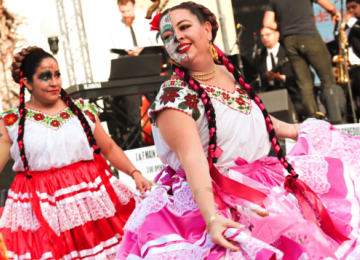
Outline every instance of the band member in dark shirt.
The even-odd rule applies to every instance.
[[[336,83],[332,66],[329,52],[316,27],[313,17],[313,3],[317,3],[330,13],[333,21],[337,20],[340,21],[340,15],[337,11],[335,5],[328,0],[305,0],[301,1],[279,0],[270,0],[266,10],[263,23],[265,27],[277,30],[279,25],[281,36],[283,39],[285,50],[295,74],[297,78],[297,83],[300,89],[304,111],[306,116],[312,116],[319,110],[314,96],[313,81],[310,68],[310,64],[314,68],[321,81],[321,83],[324,88],[322,94],[324,99],[335,98],[331,93],[343,91]],[[341,123],[341,118],[339,110],[335,111],[331,109],[328,109],[329,118],[332,123]]]

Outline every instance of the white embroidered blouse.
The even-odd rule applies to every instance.
[[[224,153],[220,156],[216,165],[218,167],[229,167],[236,166],[235,159],[241,157],[250,163],[258,159],[264,158],[268,155],[270,148],[269,136],[266,127],[264,118],[260,109],[248,95],[239,85],[234,83],[235,87],[234,92],[229,92],[213,86],[202,84],[202,86],[210,97],[216,114],[217,137],[217,143]],[[163,139],[156,123],[156,113],[167,108],[179,110],[191,116],[197,123],[201,140],[206,155],[208,150],[209,136],[208,124],[203,103],[194,90],[190,89],[188,85],[182,80],[174,78],[164,82],[156,98],[149,111],[149,114],[153,122],[152,130],[158,154],[163,163],[167,164],[176,170],[183,170],[180,163],[175,154],[169,147]]]
[[[30,171],[42,171],[51,169],[52,167],[59,168],[84,160],[93,160],[93,150],[90,146],[85,133],[78,118],[71,112],[70,108],[66,108],[54,116],[45,114],[45,113],[28,108],[26,108],[27,112],[25,122],[24,139],[25,151]],[[10,152],[12,157],[15,162],[13,168],[15,172],[24,171],[23,163],[21,159],[17,139],[18,135],[19,113],[18,108],[14,108],[0,114],[0,119],[4,119],[5,125],[12,142]],[[93,132],[94,132],[96,119],[99,113],[98,108],[80,99],[74,102],[83,112]]]

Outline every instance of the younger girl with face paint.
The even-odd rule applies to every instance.
[[[359,202],[360,188],[360,140],[341,133],[327,122],[309,119],[299,126],[285,123],[269,116],[260,99],[225,56],[222,51],[212,44],[218,28],[215,16],[206,7],[188,1],[157,15],[151,25],[158,31],[172,60],[175,76],[163,84],[149,114],[153,121],[153,134],[158,153],[162,161],[169,166],[157,176],[162,184],[151,193],[133,213],[125,227],[126,232],[116,259],[257,259],[261,260],[274,259],[360,259],[359,231],[360,217]],[[277,137],[297,139],[297,144],[286,158],[277,141]],[[279,157],[267,157],[271,144]]]
[[[57,62],[53,56],[36,47],[28,47],[15,56],[12,66],[12,75],[15,81],[20,84],[20,106],[0,114],[0,173],[10,156],[16,161],[12,169],[18,173],[10,189],[3,213],[0,219],[0,231],[3,236],[8,253],[9,259],[113,259],[117,251],[124,232],[123,227],[135,206],[133,191],[113,176],[100,152],[107,158],[114,167],[132,176],[141,192],[152,185],[132,164],[123,152],[106,133],[102,127],[98,117],[98,108],[80,99],[73,101],[62,88],[61,74]],[[24,102],[25,87],[32,93],[30,101]]]

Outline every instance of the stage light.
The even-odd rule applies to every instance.
[[[55,55],[58,53],[59,49],[59,40],[58,35],[60,34],[59,25],[57,19],[53,16],[49,16],[47,17],[41,21],[40,26],[41,31],[44,36],[47,37],[49,45],[51,52]]]

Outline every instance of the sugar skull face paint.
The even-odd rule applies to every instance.
[[[192,45],[186,44],[184,45],[180,43],[177,39],[175,31],[171,22],[171,18],[169,13],[161,19],[160,24],[160,28],[161,36],[165,44],[165,47],[170,57],[176,62],[180,62],[185,59],[189,57],[188,56],[187,52],[191,46]]]
[[[56,100],[60,94],[62,82],[61,75],[57,61],[52,58],[46,58],[41,61],[33,77],[33,82],[28,82],[27,87],[30,91],[32,95],[37,99],[42,99],[46,104],[50,100]]]
[[[49,82],[52,78],[52,72],[49,70],[45,70],[45,71],[41,73],[38,77],[38,79],[42,82]]]

